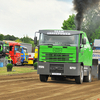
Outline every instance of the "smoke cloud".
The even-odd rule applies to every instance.
[[[77,12],[75,20],[76,20],[76,24],[77,30],[80,30],[81,29],[81,25],[83,21],[83,16],[86,11],[90,9],[94,6],[99,4],[100,0],[73,0],[74,8],[75,11]]]

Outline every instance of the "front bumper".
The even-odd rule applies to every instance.
[[[38,66],[37,71],[38,74],[49,75],[63,75],[66,76],[64,75],[69,76],[79,76],[80,74],[80,63],[58,63],[44,62],[38,62]]]

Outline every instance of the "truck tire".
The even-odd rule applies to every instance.
[[[56,80],[56,77],[51,77],[51,80]]]
[[[92,77],[91,73],[92,69],[90,68],[88,72],[88,75],[86,76],[84,76],[84,82],[91,82],[91,77]]]
[[[47,82],[48,78],[48,76],[46,75],[40,75],[40,81],[43,82]]]
[[[84,72],[82,64],[80,67],[80,75],[75,77],[75,82],[78,84],[82,84],[83,82],[83,78]]]

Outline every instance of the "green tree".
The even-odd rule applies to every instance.
[[[0,34],[0,40],[1,42],[4,38],[4,35],[2,34]]]
[[[95,31],[91,37],[91,41],[93,44],[94,40],[95,39],[100,39],[100,25],[99,28],[95,30]]]
[[[16,39],[15,42],[22,43],[22,41],[20,39]]]
[[[34,41],[30,41],[30,44],[32,44],[32,47],[35,47]]]
[[[19,38],[12,35],[8,35],[10,34],[4,36],[4,40],[11,40],[13,41]]]
[[[82,31],[86,32],[87,35],[90,42],[93,42],[95,38],[96,39],[100,39],[100,21],[99,23],[100,17],[100,10],[98,6],[97,7],[93,7],[95,8],[89,10],[84,16],[84,19],[82,25]]]
[[[22,38],[21,39],[22,42],[26,43],[30,43],[30,39],[31,40],[28,36],[27,34],[26,36],[25,36]]]
[[[22,38],[20,40],[25,43],[29,43],[32,44],[32,47],[35,47],[34,40],[33,39],[28,37],[28,35],[27,35]]]
[[[61,28],[65,30],[72,30],[76,28],[74,21],[75,15],[73,14],[68,16],[70,17],[66,20],[64,20],[63,25]]]

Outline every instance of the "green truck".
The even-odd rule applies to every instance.
[[[87,82],[91,82],[91,78],[92,62],[92,55],[93,51],[92,50],[85,32],[81,31],[73,30],[39,30],[39,31],[35,33],[34,42],[36,45],[37,43],[37,39],[36,35],[37,33],[41,34],[39,36],[38,55],[38,64],[37,73],[38,73],[40,77],[40,81],[45,82],[48,80],[48,77],[51,77],[52,80],[60,79],[65,78],[69,78],[73,79],[74,78],[76,83],[79,84],[80,84],[84,81]]]
[[[5,67],[8,63],[9,59],[10,56],[9,55],[9,44],[5,42],[1,41],[0,42],[0,62],[2,62]]]
[[[7,55],[5,54],[8,53],[9,53],[9,44],[5,42],[1,41],[0,42],[0,52],[1,56],[0,57]]]

